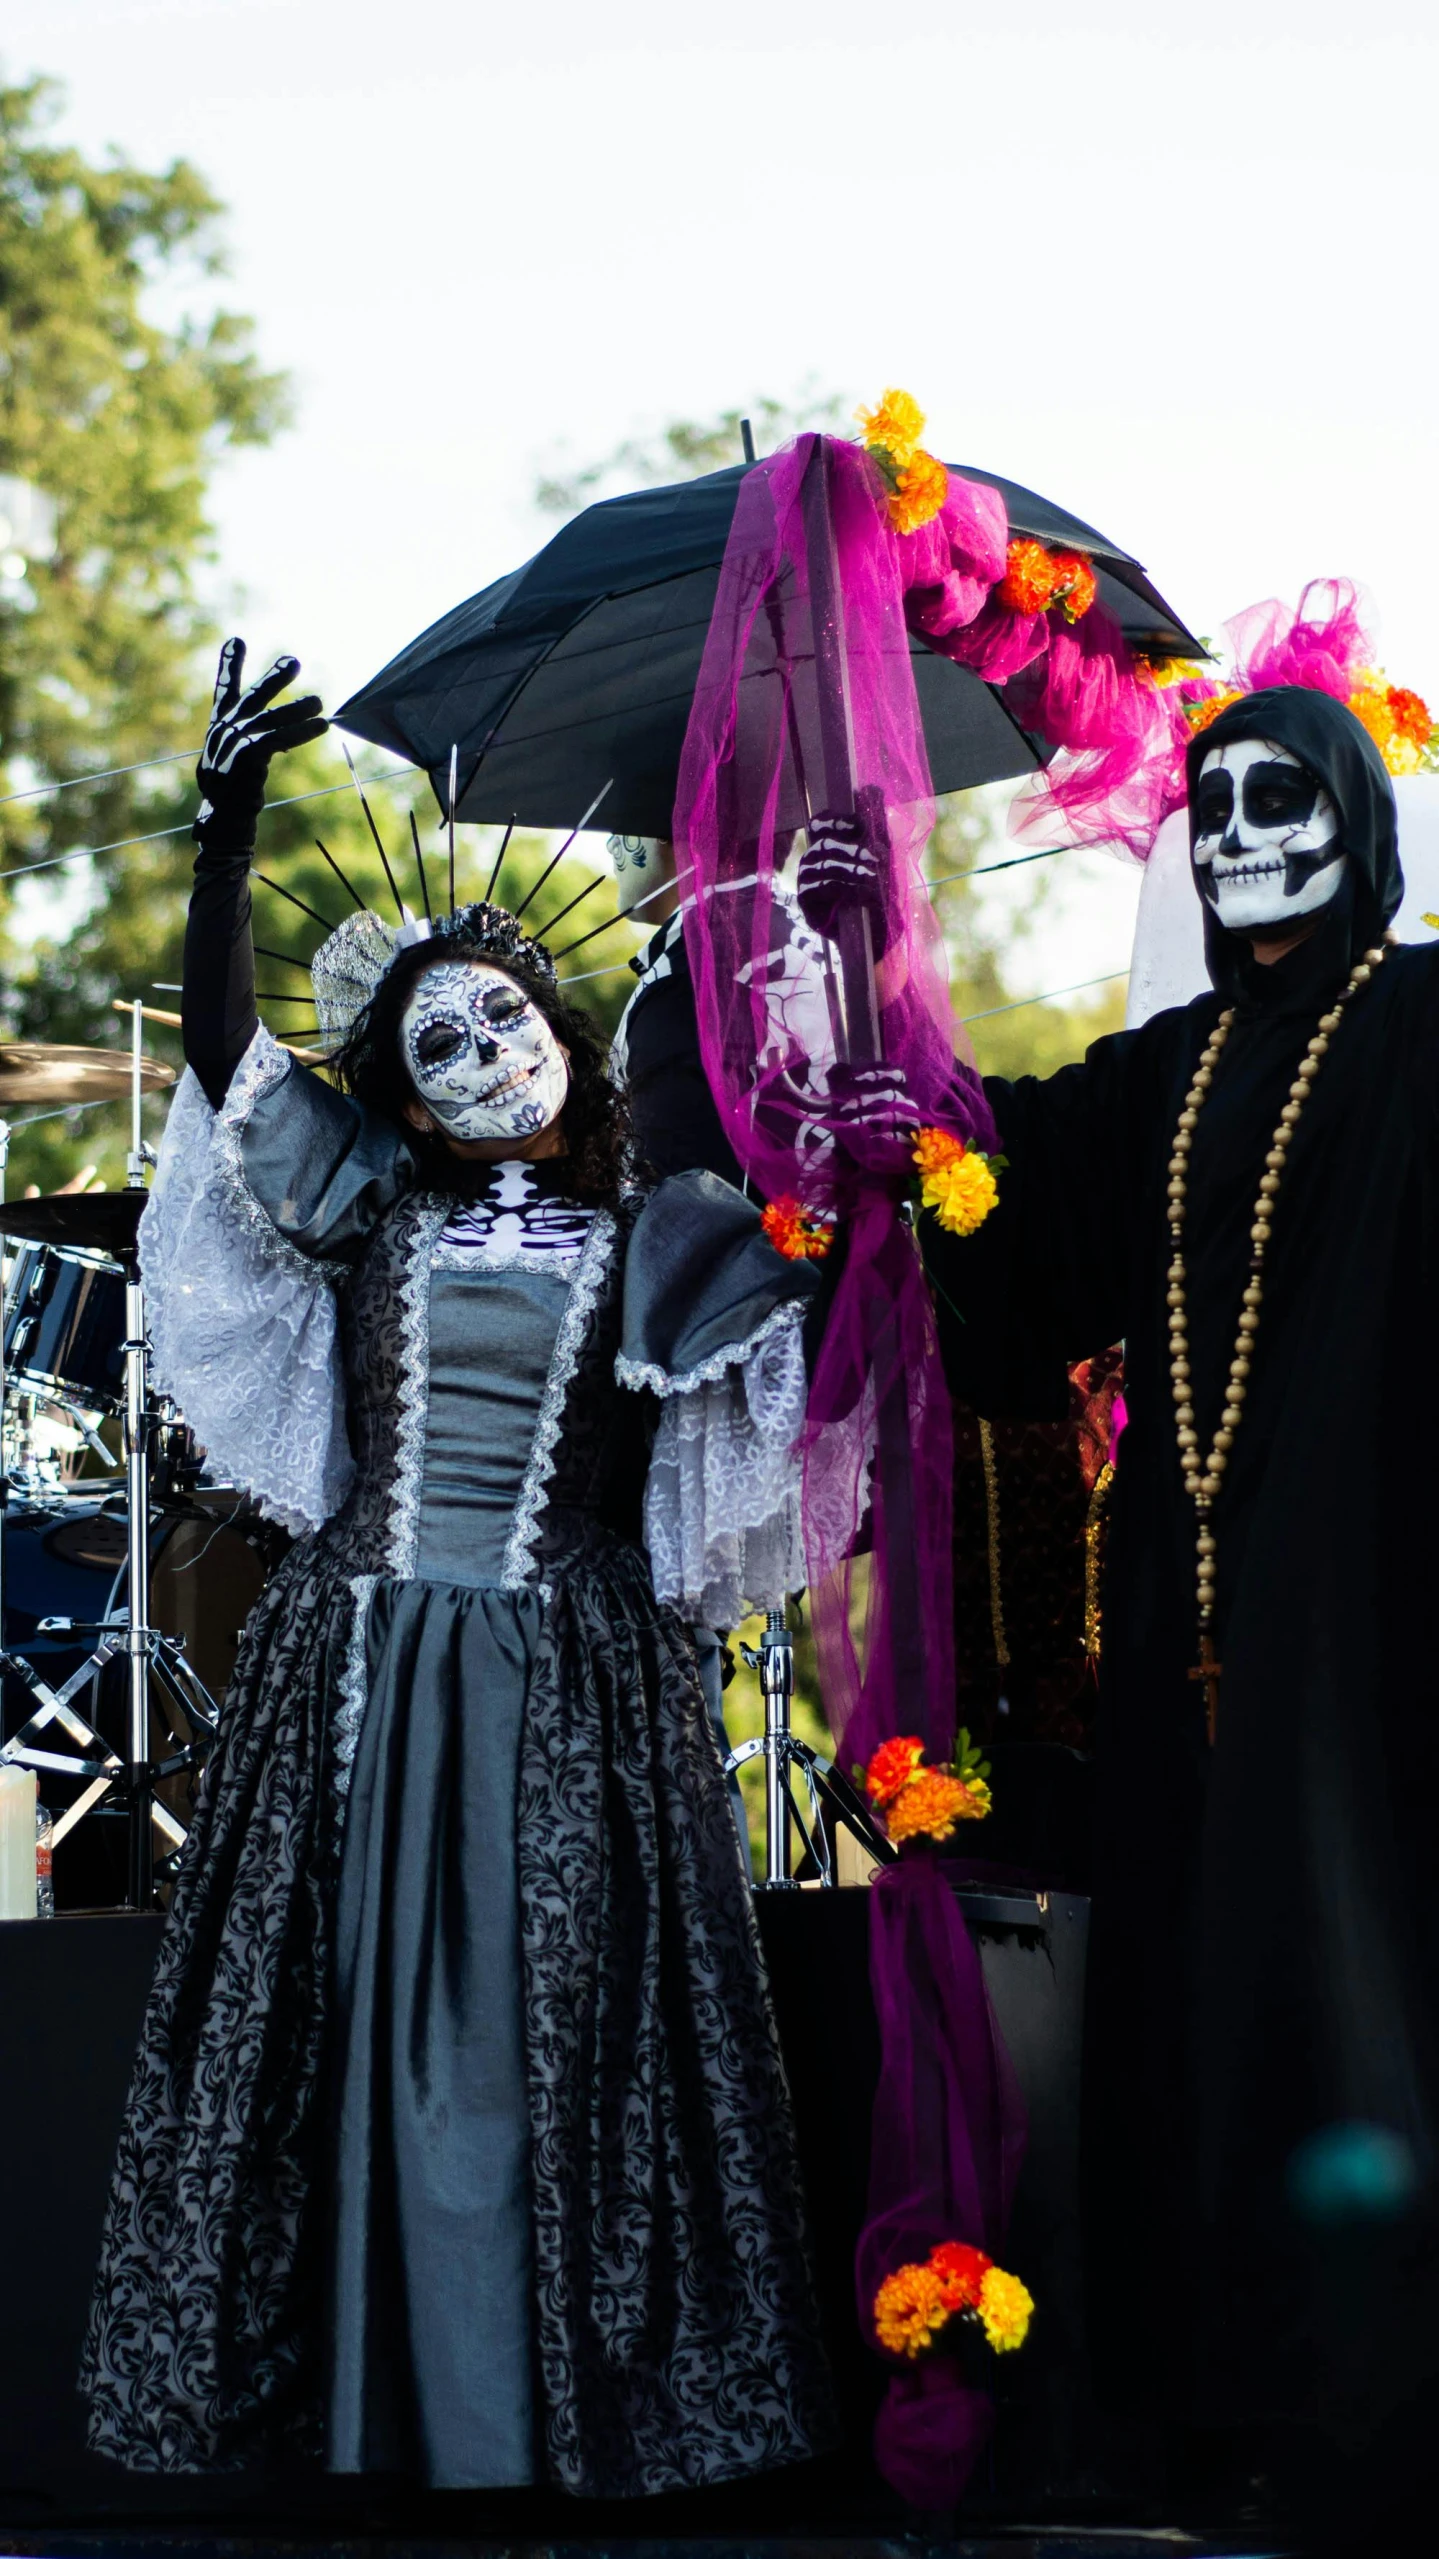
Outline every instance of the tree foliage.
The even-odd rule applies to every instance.
[[[260,368],[247,320],[220,307],[163,327],[149,314],[155,287],[193,280],[206,292],[220,265],[218,201],[187,161],[150,172],[117,155],[98,166],[51,135],[60,95],[42,79],[0,89],[0,470],[41,488],[58,506],[57,553],[0,586],[0,862],[5,872],[6,1027],[12,1035],[99,1040],[116,1034],[108,1007],[124,976],[174,973],[188,864],[183,834],[60,870],[35,872],[17,904],[17,872],[61,854],[186,823],[193,801],[187,762],[198,736],[212,626],[196,584],[214,549],[205,500],[212,471],[227,448],[267,442],[287,415],[284,380]],[[57,1178],[76,1149],[66,1123],[54,1123],[21,1145],[17,1167]],[[36,941],[36,886],[62,887],[57,931]],[[85,923],[62,950],[63,919],[88,906]],[[104,768],[145,764],[152,769],[86,782]],[[38,785],[73,785],[38,797]]]

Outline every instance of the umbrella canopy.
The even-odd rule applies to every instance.
[[[460,605],[419,636],[334,714],[340,727],[427,768],[443,809],[451,748],[457,745],[461,821],[571,827],[608,781],[602,821],[610,830],[664,837],[670,833],[679,759],[744,464],[671,486],[637,491],[593,505],[567,524],[532,560]],[[996,689],[915,637],[910,648],[936,792],[1024,774],[1047,760],[1049,748],[1020,727]],[[1137,652],[1201,658],[1204,652],[1130,555],[1054,503],[986,471],[950,466],[1003,495],[1011,532],[1090,555],[1102,602]]]

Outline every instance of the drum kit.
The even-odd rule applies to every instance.
[[[58,1845],[85,1823],[84,1839],[55,1864],[61,1906],[115,1902],[151,1909],[180,1848],[243,1619],[268,1577],[276,1541],[234,1488],[210,1483],[181,1414],[151,1390],[137,1237],[153,1155],[141,1135],[142,1096],[173,1083],[173,1070],[141,1053],[142,1007],[134,1005],[130,1052],[26,1043],[0,1045],[0,1202],[15,1105],[54,1110],[129,1096],[131,1124],[126,1186],[116,1192],[62,1193],[0,1205],[6,1259],[0,1349],[0,1693],[5,1707],[0,1759],[35,1770]]]

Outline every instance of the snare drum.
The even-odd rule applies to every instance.
[[[113,1415],[124,1406],[125,1279],[120,1268],[88,1251],[22,1243],[17,1246],[4,1317],[4,1357],[12,1382],[35,1393]]]

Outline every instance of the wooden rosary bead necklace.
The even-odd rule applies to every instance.
[[[1385,944],[1366,951],[1322,1018],[1298,1068],[1267,1153],[1250,1233],[1250,1261],[1222,1411],[1207,1458],[1201,1455],[1191,1396],[1186,1271],[1182,1248],[1190,1156],[1196,1124],[1235,1016],[1231,1007],[1222,1012],[1199,1061],[1180,1114],[1168,1170],[1168,1214],[1173,1249],[1168,1274],[1170,1361],[1180,1459],[1185,1487],[1197,1514],[1197,1598],[1200,1660],[1187,1676],[1204,1684],[1207,1734],[1211,1746],[1216,1736],[1218,1684],[1222,1671],[1213,1643],[1217,1558],[1213,1512],[1243,1409],[1263,1297],[1262,1266],[1272,1230],[1272,1214],[1294,1132],[1320,1066],[1349,1003],[1385,959],[1389,936]]]

